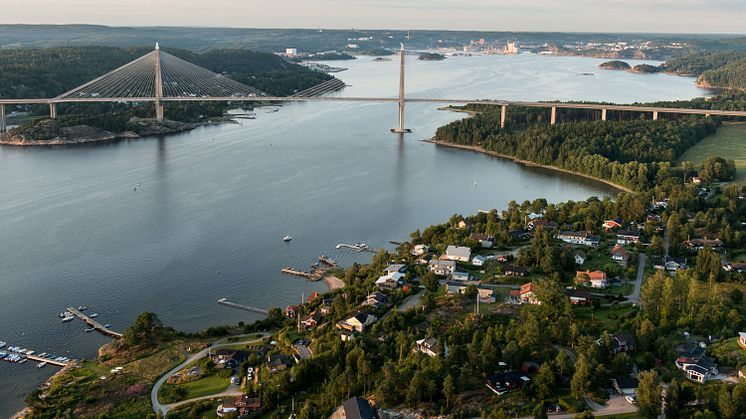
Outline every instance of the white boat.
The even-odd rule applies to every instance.
[[[108,323],[104,325],[104,328],[108,328],[107,329],[111,327],[112,325],[113,324],[108,324]]]
[[[78,309],[80,311],[84,311],[88,309],[88,307],[86,306],[79,306]]]
[[[93,328],[87,328],[83,330],[87,333],[95,331],[95,329]]]
[[[48,362],[44,361],[36,365],[37,368],[42,368],[48,364],[46,363]]]
[[[74,320],[74,316],[70,315],[68,316],[67,316],[63,318],[62,317],[62,322],[68,322]]]
[[[98,316],[98,314],[96,313],[94,313],[88,316],[91,318],[94,318]]]
[[[292,240],[292,237],[289,235],[285,235],[287,236],[283,237],[283,241],[288,242]]]

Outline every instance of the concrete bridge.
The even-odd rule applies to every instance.
[[[57,118],[57,104],[74,103],[154,103],[156,119],[163,119],[164,104],[175,102],[293,102],[319,101],[326,102],[364,102],[397,103],[399,108],[399,125],[390,131],[397,133],[412,132],[405,127],[405,104],[410,103],[430,103],[459,105],[474,104],[501,106],[501,127],[505,127],[509,107],[543,108],[550,110],[550,124],[557,124],[558,111],[566,109],[593,110],[600,111],[600,120],[607,120],[608,111],[649,113],[654,121],[662,114],[746,117],[746,111],[737,111],[685,108],[675,108],[629,105],[516,101],[493,99],[408,98],[405,94],[404,47],[400,50],[400,76],[398,97],[362,97],[324,96],[344,85],[340,80],[333,79],[291,96],[274,96],[187,62],[165,52],[161,52],[157,44],[154,51],[78,87],[53,98],[25,99],[0,99],[0,133],[6,130],[6,105],[48,105],[50,118]]]

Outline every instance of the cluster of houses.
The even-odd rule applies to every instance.
[[[520,286],[520,288],[510,290],[509,297],[509,301],[514,304],[534,304],[538,305],[542,303],[536,295],[533,281]],[[567,289],[566,294],[570,303],[573,305],[587,305],[591,303],[592,299],[591,292],[573,289]]]

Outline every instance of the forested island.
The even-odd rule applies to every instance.
[[[165,108],[166,124],[143,120],[153,117],[153,103],[137,104],[105,103],[95,104],[72,104],[58,104],[58,118],[54,121],[32,119],[0,137],[0,143],[22,145],[62,144],[108,140],[174,132],[193,128],[194,124],[219,122],[230,105],[221,103],[168,103]],[[150,48],[76,47],[58,47],[39,49],[0,49],[0,98],[46,98],[53,97],[103,74],[149,52]],[[290,62],[276,55],[236,49],[217,49],[200,54],[184,50],[168,50],[178,57],[273,95],[286,96],[331,79],[329,75]],[[8,107],[7,111],[24,111],[39,117],[48,114],[45,106],[26,106]]]
[[[418,56],[418,60],[425,61],[441,61],[447,59],[444,55],[436,53],[423,53]]]

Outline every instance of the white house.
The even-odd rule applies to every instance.
[[[455,270],[456,266],[456,262],[451,260],[431,260],[429,263],[429,270],[437,275],[446,276],[450,276]]]
[[[583,245],[588,246],[595,247],[599,246],[601,240],[599,236],[594,236],[587,232],[566,231],[559,234],[556,237],[564,242],[577,245]]]
[[[437,338],[432,337],[428,337],[428,338],[417,340],[413,349],[414,352],[419,352],[427,355],[431,357],[435,357],[440,355],[442,353],[448,354],[448,349],[446,344],[444,348],[442,348]]]
[[[380,288],[384,288],[395,289],[401,286],[403,283],[404,274],[399,272],[395,272],[390,274],[381,276],[376,280],[375,284]]]
[[[420,256],[426,254],[429,250],[428,246],[427,246],[423,244],[419,244],[414,246],[411,252],[413,256]]]
[[[347,319],[337,323],[337,328],[342,330],[346,330],[352,332],[363,333],[366,327],[370,325],[375,322],[376,318],[373,314],[369,314],[358,313],[353,316]]]
[[[746,332],[739,332],[738,344],[744,349],[746,350]]]
[[[585,261],[586,257],[586,255],[585,253],[581,251],[577,251],[574,256],[575,259],[575,263],[578,265],[583,265]]]
[[[477,255],[473,257],[471,263],[475,266],[483,266],[485,263],[487,259],[483,256],[479,255]]]
[[[469,247],[457,246],[449,245],[446,250],[446,259],[454,261],[466,262],[468,263],[471,258],[471,250]]]
[[[454,272],[452,275],[452,279],[455,281],[459,281],[464,282],[468,281],[470,278],[470,276],[468,272]]]

